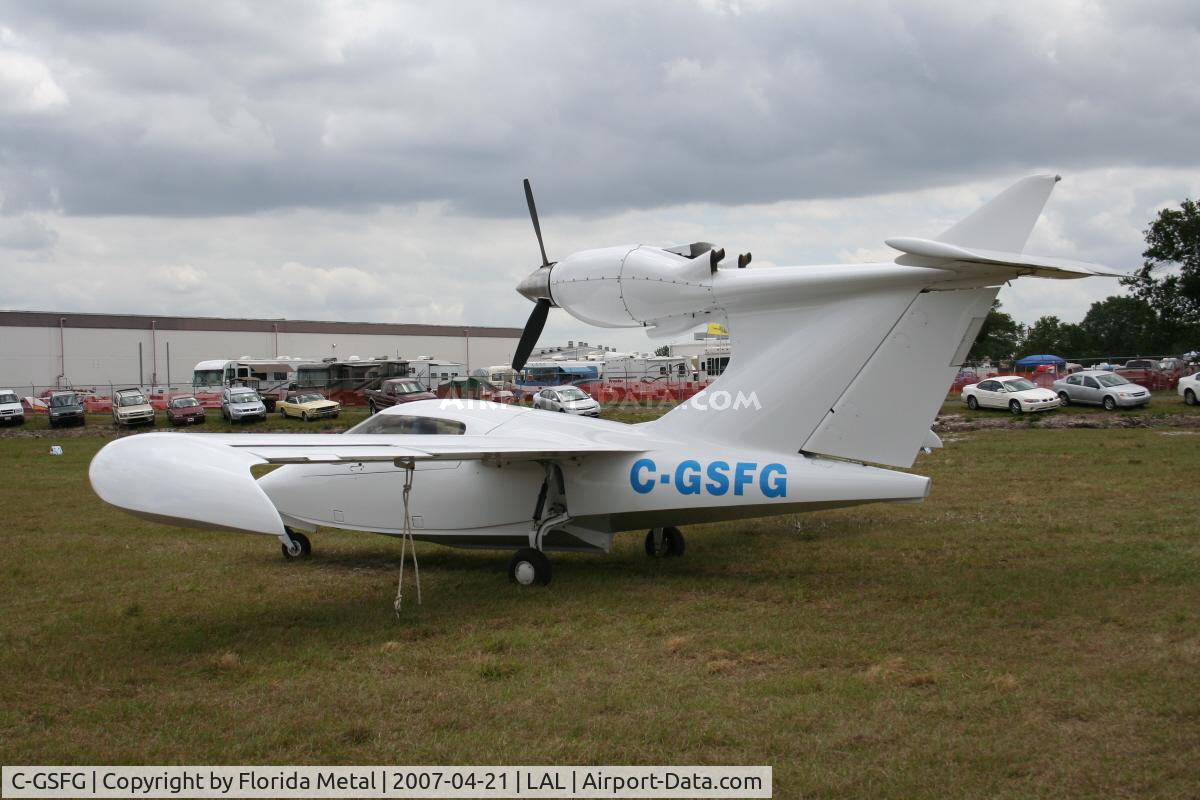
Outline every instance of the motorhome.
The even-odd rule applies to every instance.
[[[434,359],[427,356],[423,356],[408,362],[408,376],[415,378],[428,390],[433,391],[441,384],[455,377],[464,377],[469,373],[465,364],[457,362]]]
[[[192,391],[199,395],[219,395],[224,388],[241,385],[253,388],[273,405],[274,400],[285,396],[290,387],[296,380],[298,368],[314,363],[314,359],[280,356],[273,358],[253,358],[244,356],[238,359],[223,359],[200,361],[193,369]]]
[[[603,361],[603,375],[606,382],[618,386],[637,383],[662,383],[667,384],[693,380],[691,359],[680,356],[665,356],[638,354],[611,354]]]
[[[301,365],[297,371],[295,385],[297,389],[317,390],[327,397],[346,405],[364,405],[367,391],[378,389],[386,379],[409,377],[409,360],[383,356],[367,359],[352,356],[344,360],[326,359],[321,362]]]

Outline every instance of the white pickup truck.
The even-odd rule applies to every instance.
[[[9,425],[21,425],[25,422],[24,410],[19,398],[13,390],[5,389],[0,389],[0,424]]]

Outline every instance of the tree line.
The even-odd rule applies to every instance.
[[[1080,322],[1064,322],[1056,316],[1043,316],[1028,326],[1021,325],[994,303],[967,358],[976,364],[986,359],[994,363],[1034,354],[1054,354],[1072,360],[1174,355],[1200,350],[1200,208],[1195,201],[1186,198],[1178,208],[1162,209],[1144,232],[1146,246],[1141,269],[1119,282],[1130,290],[1128,295],[1114,295],[1093,304]]]

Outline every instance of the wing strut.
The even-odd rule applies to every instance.
[[[407,459],[396,459],[397,466],[403,467],[405,471],[405,480],[402,494],[403,502],[403,529],[401,534],[402,548],[396,596],[394,602],[394,610],[399,620],[402,607],[403,597],[403,580],[406,552],[411,545],[418,606],[422,603],[418,560],[412,533],[412,519],[410,511],[410,497],[415,471],[415,462],[413,458]]]

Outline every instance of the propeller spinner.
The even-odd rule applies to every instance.
[[[519,341],[511,367],[518,372],[523,369],[545,325],[549,310],[554,304],[550,294],[549,281],[550,272],[555,263],[548,260],[544,246],[538,215],[529,179],[524,179],[524,186],[527,202],[542,259],[542,265],[519,283],[517,287],[518,292],[536,304],[527,321]]]

